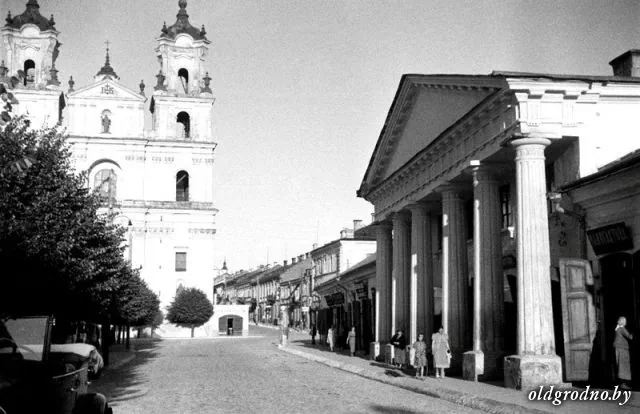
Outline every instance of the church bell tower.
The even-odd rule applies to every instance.
[[[211,141],[212,115],[212,107],[214,100],[210,86],[211,79],[205,69],[205,64],[209,42],[204,27],[198,28],[191,25],[186,9],[188,1],[180,0],[176,23],[168,27],[164,23],[158,41],[156,52],[160,67],[150,107],[152,114],[152,128],[157,139]]]

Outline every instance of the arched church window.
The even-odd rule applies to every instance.
[[[190,117],[188,113],[184,111],[177,113],[177,123],[179,128],[178,131],[178,136],[181,138],[190,138]]]
[[[185,94],[188,94],[189,88],[188,90],[189,75],[188,70],[184,68],[180,68],[178,72],[178,79],[183,90]]]
[[[23,67],[25,75],[24,82],[25,87],[27,84],[35,82],[35,63],[32,59],[27,59],[24,63]]]
[[[104,201],[110,201],[114,200],[116,196],[117,182],[117,176],[113,169],[102,169],[95,174],[94,181],[94,191],[98,193],[99,197]]]
[[[111,112],[108,110],[104,110],[101,115],[101,129],[102,133],[110,133],[111,119]]]
[[[183,201],[189,201],[189,175],[186,171],[182,170],[177,173],[176,178],[176,201],[180,202]]]

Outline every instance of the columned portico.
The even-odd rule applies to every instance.
[[[391,336],[391,306],[392,298],[391,294],[392,270],[392,242],[391,227],[390,223],[385,221],[379,224],[376,228],[377,245],[376,258],[376,286],[375,309],[375,341],[372,345],[370,355],[373,360],[380,354],[380,345],[386,342]]]
[[[447,185],[440,189],[442,196],[443,221],[442,268],[442,325],[449,337],[450,348],[453,355],[451,368],[455,372],[461,368],[462,354],[469,345],[470,331],[468,301],[468,280],[466,238],[466,223],[460,186]]]
[[[546,193],[545,160],[544,149],[550,144],[550,140],[542,137],[527,136],[513,140],[511,144],[516,151],[517,221],[516,231],[518,263],[517,271],[518,309],[518,355],[509,356],[505,358],[504,374],[507,387],[527,390],[542,385],[558,384],[562,382],[562,371],[561,360],[555,353],[555,345],[551,295],[549,237]]]
[[[393,285],[392,289],[394,293],[392,308],[392,331],[394,332],[399,329],[404,330],[406,336],[409,332],[410,284],[410,267],[411,263],[410,252],[410,229],[408,221],[409,215],[404,212],[395,213],[392,220],[393,224]]]
[[[473,217],[474,242],[473,251],[474,286],[473,315],[473,349],[465,354],[463,375],[466,380],[477,380],[482,373],[488,379],[496,376],[498,368],[498,360],[503,357],[504,329],[504,287],[501,259],[501,216],[498,183],[491,169],[476,162],[472,169],[474,194]]]
[[[431,222],[427,204],[418,203],[410,206],[411,216],[411,264],[410,273],[411,277],[410,286],[411,291],[410,310],[410,330],[409,335],[411,344],[415,342],[419,333],[423,333],[425,337],[425,342],[429,343],[433,330],[434,298],[432,263],[431,232]]]

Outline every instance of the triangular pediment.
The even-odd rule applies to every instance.
[[[101,99],[114,99],[132,101],[145,101],[146,97],[138,93],[111,79],[104,79],[100,81],[77,90],[69,94],[69,99],[71,100],[80,98]]]
[[[456,75],[404,75],[373,153],[360,189],[360,193],[367,193],[369,188],[375,187],[404,166],[415,156],[462,119],[471,111],[504,86],[502,80],[488,76]]]

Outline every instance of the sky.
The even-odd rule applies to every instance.
[[[340,229],[352,226],[354,218],[370,223],[373,205],[356,196],[402,74],[490,74],[493,70],[596,75],[612,75],[608,62],[629,49],[640,48],[640,3],[636,0],[441,0],[374,1],[270,0],[189,0],[187,8],[192,26],[205,26],[210,44],[206,66],[212,79],[211,87],[215,96],[213,138],[218,144],[215,154],[214,206],[219,209],[214,257],[219,266],[226,259],[230,271],[252,268],[268,262],[280,262],[310,251],[315,242],[321,245],[339,237]],[[105,41],[110,41],[111,63],[123,84],[135,90],[144,79],[149,97],[159,68],[154,51],[163,22],[174,24],[179,9],[177,0],[39,0],[41,14],[54,15],[61,45],[57,66],[63,86],[73,75],[76,89],[88,85],[104,62]],[[0,0],[0,17],[24,12],[26,0]]]

